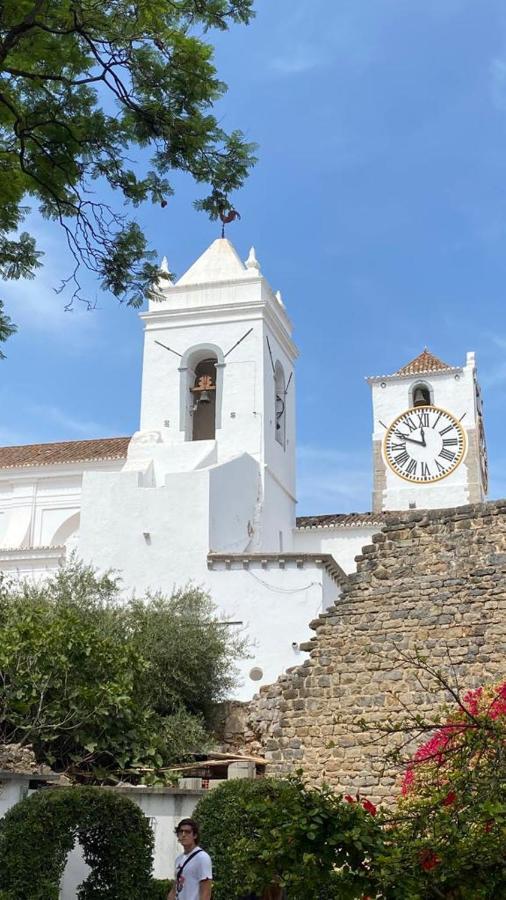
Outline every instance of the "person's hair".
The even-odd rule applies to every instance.
[[[199,839],[199,828],[198,824],[194,819],[190,818],[184,818],[177,824],[175,831],[177,835],[182,826],[187,826],[191,827],[195,838],[195,842],[198,843]]]

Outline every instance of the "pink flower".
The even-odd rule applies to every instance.
[[[414,783],[414,772],[412,767],[407,769],[404,777],[401,790],[403,796],[406,796],[412,788]]]
[[[372,802],[365,798],[362,802],[362,806],[365,811],[369,813],[373,816],[376,816],[377,812],[377,808]]]
[[[469,691],[463,698],[463,704],[466,708],[470,714],[474,716],[478,714],[479,710],[479,702],[482,697],[483,690],[480,686],[478,689]]]
[[[429,849],[421,851],[419,858],[421,868],[425,871],[430,871],[439,865],[441,861],[437,854],[433,851]]]

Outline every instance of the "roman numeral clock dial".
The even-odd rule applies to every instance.
[[[397,417],[388,428],[384,439],[383,448],[385,460],[396,474],[407,481],[418,483],[430,483],[447,477],[458,467],[464,458],[466,449],[466,436],[462,425],[450,412],[433,406],[419,406],[407,410]]]

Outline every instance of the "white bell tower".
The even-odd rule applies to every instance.
[[[147,312],[140,315],[145,325],[140,427],[130,441],[126,463],[119,474],[90,473],[86,476],[81,523],[81,551],[84,558],[124,573],[126,583],[140,588],[153,586],[167,590],[188,580],[208,583],[208,553],[243,554],[291,552],[295,522],[295,389],[294,363],[298,352],[291,338],[291,325],[279,293],[275,294],[263,276],[253,248],[244,264],[228,239],[217,239],[175,284],[170,278],[165,260]]]
[[[275,295],[262,274],[253,247],[245,264],[228,239],[217,239],[176,283],[162,278],[145,314],[141,315],[145,326],[140,432],[134,437],[129,458],[138,458],[137,444],[143,456],[150,444],[154,452],[156,479],[159,483],[167,473],[185,472],[227,463],[247,453],[258,466],[258,504],[255,519],[249,526],[251,548],[287,551],[295,521],[295,392],[294,363],[298,353],[291,339],[291,325],[279,293]],[[242,486],[231,481],[230,490],[240,490]]]
[[[487,492],[487,460],[481,394],[477,378],[475,354],[469,351],[464,367],[451,366],[441,361],[425,348],[421,354],[391,375],[374,376],[367,379],[372,388],[373,414],[373,466],[374,472],[373,511],[453,507],[483,501]]]

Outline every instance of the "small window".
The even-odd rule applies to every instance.
[[[418,383],[413,385],[410,392],[411,396],[411,404],[413,407],[431,405],[432,403],[431,388],[425,383]]]
[[[285,378],[283,368],[278,361],[275,367],[275,438],[278,443],[285,447],[286,427],[286,399]]]
[[[193,399],[192,412],[193,416],[192,441],[205,440],[214,440],[216,431],[216,358],[207,358],[198,363],[195,369],[195,375],[194,384],[190,389]]]

